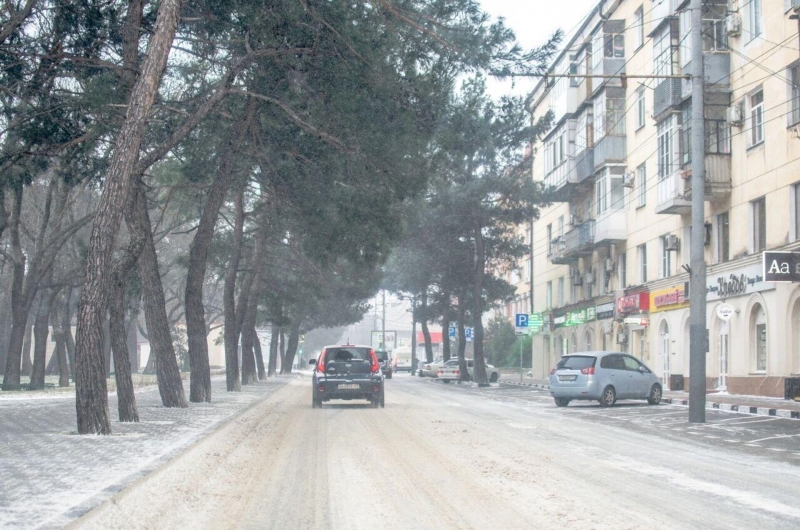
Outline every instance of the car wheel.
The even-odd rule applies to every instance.
[[[498,381],[499,377],[497,372],[492,372],[490,378],[490,382],[495,383]]]
[[[380,406],[381,408],[385,408],[385,398],[384,394],[381,394],[380,401]]]
[[[567,407],[571,400],[567,398],[554,398],[555,404],[559,407]]]
[[[660,403],[662,396],[662,387],[658,384],[654,384],[651,389],[649,396],[647,400],[650,405],[656,405]]]
[[[613,406],[616,401],[616,393],[614,387],[609,385],[604,389],[601,397],[599,401],[601,406],[605,407],[609,407]]]
[[[387,380],[392,378],[392,372],[388,372],[386,375]]]

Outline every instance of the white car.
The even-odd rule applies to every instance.
[[[439,379],[448,384],[452,380],[460,380],[458,359],[451,359],[440,368],[437,374]],[[490,364],[486,364],[486,373],[489,381],[493,383],[499,380],[500,375],[496,368]],[[470,379],[474,379],[474,363],[473,359],[466,359],[467,365],[467,369]]]
[[[439,370],[445,362],[443,359],[439,359],[430,363],[424,362],[420,362],[418,372],[420,377],[429,377],[436,378]]]

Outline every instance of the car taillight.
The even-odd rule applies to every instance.
[[[375,350],[370,349],[370,352],[372,373],[376,373],[380,371],[380,364],[377,357]]]
[[[556,368],[555,366],[551,371],[550,374],[551,375],[555,374],[557,369]]]
[[[581,374],[588,375],[594,375],[595,373],[595,369],[593,366],[591,367],[581,369]]]
[[[438,372],[438,375],[442,375],[443,373],[442,369],[441,371],[440,369]]]
[[[373,388],[373,392],[378,392],[380,389],[379,385],[374,385]]]
[[[456,369],[453,373],[455,374],[453,375],[459,375],[459,371],[457,370]]]
[[[325,390],[325,386],[323,385],[319,385],[318,387],[318,391],[320,392],[324,392]]]
[[[326,349],[323,349],[318,360],[318,365],[317,367],[318,371],[323,372],[325,371],[325,359],[327,351]]]

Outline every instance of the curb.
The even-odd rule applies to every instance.
[[[715,409],[725,411],[737,412],[745,414],[780,417],[790,419],[800,419],[800,411],[785,409],[763,407],[715,402],[707,402],[706,409]],[[689,402],[685,399],[663,398],[661,402],[675,405],[688,406]]]
[[[758,415],[779,417],[789,419],[800,419],[800,411],[776,408],[760,407],[746,405],[715,402],[706,402],[706,409],[715,409],[725,411],[738,412],[744,414]],[[523,383],[508,381],[500,381],[501,384],[533,388],[548,389],[548,385],[533,383]],[[685,399],[667,398],[662,398],[661,403],[684,406],[688,406],[689,402]]]

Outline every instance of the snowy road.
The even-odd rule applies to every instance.
[[[483,391],[401,376],[387,382],[385,410],[347,403],[311,409],[309,377],[296,379],[168,464],[76,522],[75,528],[300,528],[341,529],[540,528],[544,527],[613,529],[664,528],[791,528],[800,526],[800,467],[796,453],[786,449],[753,453],[753,448],[727,446],[723,435],[688,435],[684,407],[556,408],[544,394],[497,388]],[[702,428],[714,433],[712,425],[735,424],[739,418],[735,415],[713,420]],[[787,446],[800,448],[800,441],[789,432],[780,437],[795,439]],[[800,429],[796,421],[784,430]]]

